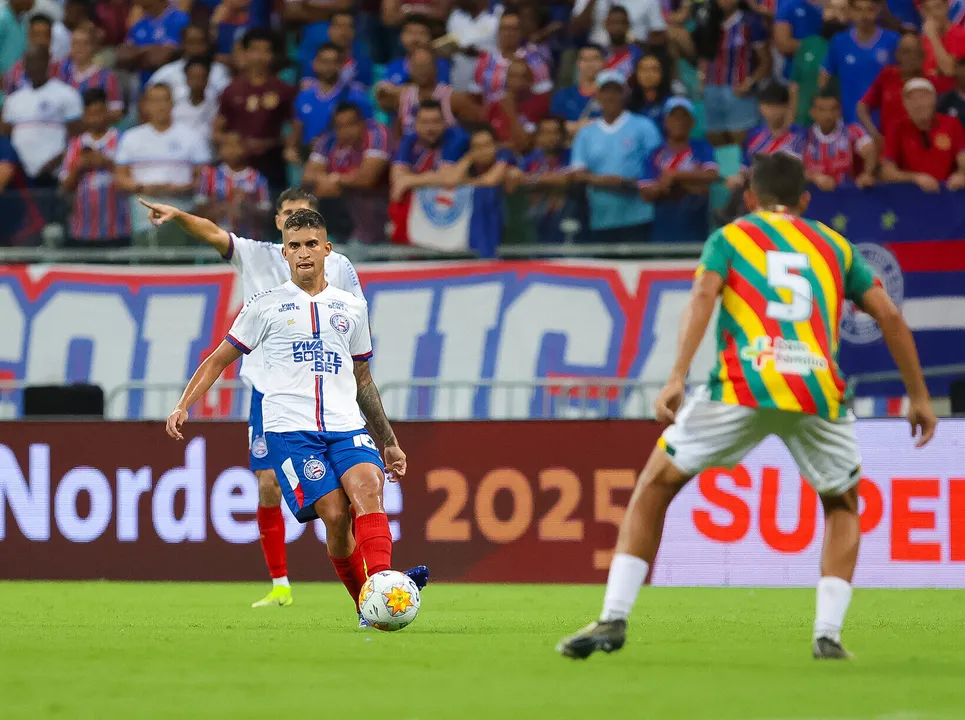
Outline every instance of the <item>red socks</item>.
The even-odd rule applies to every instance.
[[[359,611],[358,600],[362,587],[366,580],[361,552],[358,544],[351,556],[344,558],[329,556],[338,576],[349,593],[356,605],[357,611]]]
[[[372,513],[359,516],[355,520],[355,528],[357,547],[364,561],[368,576],[391,568],[392,538],[386,513]]]
[[[273,579],[287,576],[287,569],[285,539],[285,525],[280,506],[274,507],[266,507],[258,506],[256,514],[257,522],[260,533],[260,541],[270,575]]]

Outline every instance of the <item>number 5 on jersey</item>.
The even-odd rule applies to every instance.
[[[812,289],[808,280],[798,273],[809,268],[809,258],[803,253],[768,251],[766,255],[767,280],[770,287],[780,290],[788,290],[792,295],[791,303],[768,301],[766,311],[768,317],[779,321],[796,322],[808,320],[812,312]]]

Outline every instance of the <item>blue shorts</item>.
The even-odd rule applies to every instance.
[[[706,85],[704,89],[704,106],[707,132],[736,132],[750,130],[759,123],[759,114],[758,103],[753,94],[742,97],[736,97],[731,86]]]
[[[268,455],[268,449],[263,430],[263,423],[262,406],[263,394],[252,388],[248,427],[249,453],[249,466],[252,471],[267,470],[272,468]]]
[[[277,433],[267,432],[268,457],[278,479],[281,490],[292,513],[299,522],[305,523],[318,518],[313,505],[318,499],[341,487],[340,478],[354,466],[363,463],[376,464],[384,473],[384,465],[375,443],[364,429],[346,432],[328,432],[306,431]]]

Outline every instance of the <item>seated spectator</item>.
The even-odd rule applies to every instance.
[[[506,10],[499,19],[498,48],[495,53],[484,53],[478,61],[469,91],[482,97],[484,104],[488,105],[500,99],[504,95],[509,66],[513,59],[523,59],[529,66],[533,76],[532,93],[537,94],[549,93],[553,87],[549,69],[538,56],[527,54],[521,46],[521,33],[518,13]]]
[[[424,18],[430,31],[434,28],[441,30],[444,26],[450,10],[450,0],[382,0],[381,7],[381,20],[384,25],[391,28],[404,28],[405,21],[412,17]]]
[[[320,198],[341,198],[354,226],[352,236],[368,245],[385,241],[385,227],[388,219],[386,211],[386,195],[390,157],[388,132],[384,126],[364,117],[361,108],[351,103],[340,103],[334,111],[333,130],[324,134],[316,143],[305,169],[302,182]]]
[[[903,87],[911,79],[925,76],[923,65],[924,55],[921,37],[912,31],[902,34],[896,53],[896,64],[883,68],[857,106],[856,115],[876,143],[879,149],[883,147],[884,133],[890,124],[907,117],[903,99]]]
[[[346,82],[340,74],[341,64],[341,50],[331,43],[327,43],[320,48],[314,64],[315,72],[315,80],[303,81],[301,90],[295,98],[294,111],[293,135],[298,138],[303,146],[311,147],[315,140],[330,129],[333,111],[338,104],[347,102],[359,105],[366,118],[372,117],[372,109],[367,95],[360,85]]]
[[[124,112],[124,104],[119,81],[113,72],[100,66],[95,60],[95,28],[91,25],[85,25],[76,29],[72,35],[70,56],[58,65],[55,75],[56,78],[70,85],[83,95],[88,89],[103,89],[107,98],[108,125],[120,122]]]
[[[789,88],[792,106],[795,110],[795,121],[803,126],[809,125],[812,102],[818,92],[822,65],[827,55],[830,40],[839,33],[848,30],[850,26],[848,0],[829,0],[823,9],[823,19],[818,33],[808,35],[802,38],[793,37],[793,44],[785,47],[797,47],[791,66]],[[790,15],[789,25],[793,27],[796,18],[800,17],[798,10],[802,14],[810,13],[815,6],[820,10],[820,5],[814,6],[807,0],[800,0],[799,5]],[[826,87],[838,92],[836,79],[829,79]],[[785,7],[796,3],[789,1]],[[775,41],[778,33],[775,25]]]
[[[321,45],[330,41],[329,30],[332,19],[338,13],[351,12],[355,5],[354,0],[329,0],[322,3],[311,0],[286,0],[281,5],[281,17],[286,25],[301,29],[301,42],[298,49],[298,61],[301,76],[311,78],[313,73],[312,68],[313,62]]]
[[[845,124],[842,118],[840,101],[835,93],[825,90],[814,98],[811,114],[814,121],[807,134],[803,160],[808,181],[825,191],[830,191],[842,183],[853,182],[860,188],[871,187],[875,182],[878,157],[877,148],[869,135],[859,123]]]
[[[771,73],[771,57],[762,23],[758,16],[740,9],[739,0],[715,0],[723,13],[721,37],[715,58],[709,63],[701,63],[706,67],[704,92],[707,138],[714,146],[743,143],[747,132],[758,123],[758,105],[753,93],[755,86]]]
[[[653,237],[659,241],[701,243],[707,239],[710,223],[709,193],[711,185],[719,179],[719,171],[712,146],[705,141],[689,139],[695,122],[695,110],[689,99],[676,97],[667,101],[664,120],[666,141],[649,155],[639,188],[642,199],[654,204]]]
[[[825,87],[830,77],[836,77],[839,83],[844,122],[850,123],[858,121],[857,106],[883,68],[893,63],[900,36],[894,31],[882,29],[878,22],[879,6],[877,0],[851,0],[853,27],[848,31],[839,33],[832,38],[822,70],[820,84]]]
[[[649,53],[640,58],[630,82],[630,94],[627,107],[632,112],[648,117],[660,128],[664,128],[664,110],[665,104],[674,93],[672,89],[673,85],[671,73],[659,56]]]
[[[626,81],[621,73],[614,71],[603,71],[598,78],[598,98],[602,113],[601,118],[580,130],[573,145],[571,166],[574,173],[573,182],[587,184],[590,213],[590,241],[600,243],[641,242],[649,239],[653,217],[653,207],[639,196],[637,184],[643,173],[646,159],[663,142],[659,131],[650,119],[627,112],[625,108]]]
[[[400,35],[400,39],[405,55],[390,62],[385,68],[385,78],[380,85],[384,83],[396,86],[401,86],[410,82],[411,60],[413,53],[418,49],[431,48],[432,36],[429,21],[423,15],[407,15],[402,24]],[[440,58],[435,58],[437,82],[448,85],[450,81],[450,61]]]
[[[83,119],[84,133],[70,142],[60,173],[61,187],[65,194],[73,197],[68,246],[124,247],[129,245],[132,231],[129,204],[126,198],[121,196],[116,185],[114,161],[118,148],[121,133],[110,125],[109,99],[103,88],[94,87],[83,91],[84,110]]]
[[[957,119],[965,126],[965,58],[960,58],[956,64],[956,88],[943,95],[939,100],[937,106],[937,111],[941,113]]]
[[[254,29],[246,33],[243,43],[244,73],[235,78],[222,94],[212,139],[218,142],[220,133],[226,131],[238,132],[244,140],[247,160],[253,167],[265,176],[274,194],[288,185],[285,162],[283,157],[284,143],[282,139],[283,129],[292,117],[292,106],[296,93],[294,88],[278,79],[271,71],[274,60],[275,38],[268,30]]]
[[[634,73],[642,54],[639,46],[630,44],[628,37],[630,26],[629,16],[625,7],[621,5],[614,5],[609,10],[606,17],[605,26],[609,39],[608,45],[609,49],[604,62],[604,69],[620,71],[629,80]]]
[[[917,184],[924,192],[938,192],[943,182],[949,190],[965,189],[965,131],[958,121],[948,116],[936,113],[936,93],[933,85],[923,77],[907,81],[903,93],[908,117],[892,125],[886,134],[882,166],[882,179],[886,182],[904,182]]]
[[[451,185],[455,176],[455,165],[464,155],[468,147],[468,139],[465,132],[457,126],[447,128],[441,106],[436,101],[427,101],[420,106],[416,116],[415,131],[403,137],[400,142],[392,163],[390,177],[392,199],[398,201],[411,190],[422,187]]]
[[[8,96],[3,105],[1,121],[10,128],[11,143],[31,184],[45,187],[57,185],[57,175],[67,144],[68,133],[74,135],[80,130],[83,105],[80,94],[73,88],[49,75],[50,58],[47,50],[39,45],[28,48],[24,58],[26,85]]]
[[[591,42],[604,46],[609,42],[605,25],[610,8],[618,4],[625,8],[629,16],[631,37],[634,44],[663,45],[666,41],[667,25],[659,0],[652,0],[575,0],[569,32],[574,35],[581,35],[589,31]]]
[[[334,13],[329,27],[328,42],[340,49],[343,64],[340,73],[343,81],[349,83],[355,82],[365,88],[372,88],[374,77],[374,69],[371,61],[366,54],[365,47],[355,41],[355,21],[352,12]]]
[[[167,84],[171,89],[176,101],[189,93],[185,69],[189,59],[208,59],[211,49],[205,29],[196,25],[191,25],[184,29],[183,40],[183,57],[163,66],[151,75],[148,84]],[[209,78],[206,93],[216,102],[231,82],[231,72],[225,64],[215,61],[210,66]]]
[[[570,154],[566,147],[567,131],[565,121],[558,117],[549,117],[540,121],[535,140],[535,149],[522,158],[517,167],[510,170],[507,180],[507,190],[511,192],[518,186],[531,190],[528,194],[529,205],[527,216],[533,224],[540,242],[562,243],[563,235],[560,226],[566,201],[566,190],[570,182],[569,170]]]
[[[746,183],[754,156],[759,153],[770,154],[777,152],[782,152],[801,158],[804,150],[806,134],[802,128],[793,122],[794,117],[789,102],[789,90],[777,81],[771,81],[763,87],[759,95],[760,109],[764,122],[749,133],[743,146],[742,171],[726,179],[727,186],[733,191],[741,190]]]
[[[211,137],[219,106],[218,98],[207,91],[210,75],[210,65],[205,59],[193,58],[185,64],[185,74],[187,82],[187,93],[179,96],[175,96],[172,114],[174,123],[184,125],[192,129],[210,145]]]
[[[253,26],[252,17],[250,10],[251,0],[221,0],[210,16],[211,33],[214,38],[215,61],[222,63],[229,63],[235,45],[242,40],[245,32]]]
[[[486,110],[485,117],[499,142],[516,153],[521,154],[528,152],[532,145],[532,138],[536,131],[537,124],[549,114],[549,94],[532,94],[533,81],[530,67],[524,59],[514,59],[507,70],[506,89],[501,99],[490,104]]]
[[[124,69],[140,71],[142,87],[147,83],[152,73],[175,58],[180,45],[184,29],[190,22],[188,16],[174,5],[164,0],[139,0],[139,4],[145,15],[130,27],[125,43],[117,49],[117,65]]]
[[[452,53],[452,71],[450,83],[456,91],[467,91],[471,89],[479,56],[483,54],[492,54],[498,51],[497,37],[500,18],[504,7],[500,4],[491,7],[489,0],[455,0],[455,8],[449,15],[446,27],[446,36],[434,43],[439,52]]]
[[[467,93],[454,93],[449,85],[437,81],[435,60],[431,51],[425,48],[415,50],[411,55],[410,62],[411,73],[410,82],[402,86],[397,86],[387,83],[380,83],[377,90],[377,96],[382,110],[396,118],[396,133],[399,137],[413,131],[416,113],[421,103],[431,100],[437,101],[441,105],[447,126],[455,125],[459,120],[470,122],[478,120],[481,112],[475,99]]]
[[[841,27],[826,28],[827,19],[825,16],[824,3],[811,0],[786,0],[779,4],[773,27],[773,37],[775,49],[784,57],[785,63],[797,63],[797,56],[806,40],[825,35],[823,30],[827,29],[837,31],[848,28],[848,23]]]
[[[920,6],[923,19],[922,28],[922,38],[925,57],[924,66],[926,77],[933,71],[937,76],[933,83],[940,94],[951,88],[955,74],[955,64],[958,59],[965,57],[965,27],[951,23],[949,16],[950,9],[948,0],[924,0]]]
[[[144,197],[155,202],[170,204],[185,210],[190,209],[197,185],[200,168],[210,162],[210,154],[207,142],[187,126],[174,124],[172,116],[173,102],[170,88],[162,83],[148,87],[143,97],[142,108],[148,122],[130,129],[122,135],[115,158],[115,179],[117,187],[123,192]],[[148,239],[145,234],[152,226],[144,213],[138,212],[133,215],[134,221],[133,229],[135,242],[143,242]],[[172,231],[162,231],[157,238],[163,244],[182,241],[181,233]]]
[[[596,99],[596,78],[603,69],[604,57],[602,49],[595,45],[587,45],[579,49],[577,61],[577,84],[557,90],[553,95],[550,111],[553,115],[565,119],[567,134],[571,138],[584,126],[600,116],[600,109]]]
[[[218,166],[208,166],[200,169],[196,196],[197,206],[195,213],[216,222],[220,226],[241,237],[260,237],[272,213],[272,207],[267,179],[247,163],[243,138],[236,132],[228,132],[221,135],[218,155],[221,161]]]
[[[41,48],[50,53],[51,43],[52,22],[51,18],[45,15],[35,15],[28,21],[27,34],[27,49],[36,47]],[[25,72],[25,58],[21,57],[13,64],[4,77],[3,92],[9,94],[27,85],[28,81]],[[49,72],[50,77],[56,76],[59,66],[51,53],[51,60]]]

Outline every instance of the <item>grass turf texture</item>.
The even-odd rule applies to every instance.
[[[851,663],[816,663],[809,656],[813,590],[646,589],[631,620],[628,645],[622,652],[577,663],[555,654],[555,642],[598,614],[602,587],[434,585],[426,590],[421,615],[409,629],[394,634],[355,630],[356,619],[342,587],[328,584],[296,584],[293,607],[253,610],[246,606],[266,592],[265,584],[0,583],[0,718],[17,718],[320,718],[383,717],[388,719],[626,717],[707,719],[752,718],[874,718],[904,720],[965,717],[965,592],[856,590],[844,639],[858,658]]]

